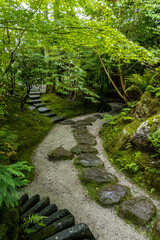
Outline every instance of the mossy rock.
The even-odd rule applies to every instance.
[[[55,149],[51,151],[52,152],[48,154],[48,157],[50,161],[54,161],[55,163],[55,161],[66,160],[71,160],[73,158],[73,154],[62,147],[60,147],[62,146],[58,147]]]
[[[20,225],[20,216],[19,209],[17,208],[7,208],[5,207],[0,209],[0,217],[1,215],[0,222],[0,240],[16,240],[20,239],[21,232]]]
[[[137,86],[133,85],[127,89],[127,94],[129,95],[130,99],[134,101],[139,100],[142,94],[142,92]]]
[[[155,114],[160,113],[160,102],[158,97],[153,98],[149,92],[145,92],[141,97],[140,101],[137,103],[135,111],[133,115],[135,117],[145,118],[145,119],[150,117]]]

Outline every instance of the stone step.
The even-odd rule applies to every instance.
[[[40,98],[38,99],[29,100],[28,104],[29,103],[30,104],[41,103],[41,99]]]
[[[41,114],[45,115],[47,117],[51,117],[56,116],[56,114],[52,112],[46,112]]]
[[[29,198],[28,194],[23,194],[20,199],[19,202],[19,203],[21,207],[27,202]]]
[[[40,95],[38,94],[36,95],[29,95],[30,100],[31,99],[35,99],[40,98]]]
[[[37,194],[33,196],[29,199],[28,199],[24,205],[22,205],[21,210],[22,215],[24,213],[34,206],[34,205],[38,203],[40,199],[40,196]]]
[[[42,113],[50,112],[50,109],[46,107],[39,107],[38,110],[41,114]]]
[[[29,95],[40,95],[42,93],[39,91],[31,91],[30,90]]]
[[[20,217],[25,218],[29,217],[29,214],[31,217],[32,214],[40,212],[41,210],[50,204],[50,201],[48,197],[43,198],[40,202],[39,202],[31,208]]]
[[[47,240],[68,240],[85,239],[92,239],[96,240],[95,239],[93,235],[87,225],[83,223],[79,223],[81,224],[78,224],[65,230],[63,230],[63,231],[56,234],[46,239]]]
[[[28,106],[29,109],[32,110],[36,109],[36,107],[34,106]]]
[[[43,103],[37,103],[33,105],[37,108],[44,106],[46,105]]]
[[[57,122],[65,120],[64,119],[64,117],[56,116],[52,118],[51,119],[52,124],[53,123],[57,123]]]

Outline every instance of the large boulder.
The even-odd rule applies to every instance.
[[[114,184],[110,185],[110,183],[107,187],[103,187],[98,190],[98,195],[99,201],[103,204],[107,206],[117,204],[119,203],[123,200],[129,195],[130,195],[130,189],[126,186],[118,184]]]
[[[106,169],[93,167],[92,168],[88,168],[84,171],[84,175],[83,176],[84,180],[88,181],[92,181],[98,183],[107,183],[116,182],[118,181],[117,177],[116,177],[110,173],[105,170]]]
[[[138,225],[144,225],[148,223],[154,216],[156,213],[156,208],[152,201],[148,198],[144,197],[136,197],[138,198],[133,198],[129,200],[127,200],[121,203],[119,207],[119,215],[123,218],[130,221],[135,224]]]
[[[137,103],[135,111],[133,114],[134,117],[143,118],[147,118],[152,116],[158,113],[160,113],[160,101],[158,97],[154,97],[154,99],[151,95],[151,93],[147,92],[145,92],[141,97],[140,101]]]
[[[55,161],[64,160],[71,160],[73,158],[73,154],[62,147],[60,147],[62,146],[58,147],[55,149],[51,151],[52,152],[48,154],[48,158],[50,161],[54,161],[55,163]]]

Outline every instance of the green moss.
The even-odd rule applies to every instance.
[[[20,216],[19,209],[17,208],[10,208],[12,209],[6,208],[1,208],[0,211],[1,218],[0,219],[0,240],[18,240],[19,238],[21,229],[20,228]]]
[[[95,105],[91,103],[89,103],[87,105],[85,101],[80,99],[75,101],[67,100],[67,98],[64,98],[59,96],[54,93],[50,93],[42,96],[42,100],[51,110],[53,112],[59,116],[62,116],[66,118],[70,118],[76,116],[84,114],[91,113],[95,112],[97,110]]]

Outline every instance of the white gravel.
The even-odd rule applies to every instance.
[[[42,197],[49,196],[51,203],[56,203],[58,209],[67,208],[75,217],[76,223],[83,222],[87,224],[95,236],[96,240],[146,240],[148,239],[144,234],[142,230],[137,231],[133,226],[128,224],[117,216],[114,208],[103,208],[90,199],[87,193],[83,188],[78,177],[78,173],[74,166],[72,161],[60,161],[55,163],[48,161],[47,154],[52,150],[59,146],[63,146],[65,149],[69,150],[76,145],[76,142],[71,131],[71,127],[67,125],[56,124],[47,136],[35,151],[33,155],[33,161],[35,168],[36,176],[33,182],[26,187],[30,196],[38,194]],[[96,136],[97,144],[96,148],[98,149],[100,158],[104,161],[106,169],[117,176],[121,183],[130,187],[133,193],[138,191],[138,194],[145,194],[126,179],[122,173],[117,173],[113,167],[111,166],[103,149],[101,140],[99,137],[99,131],[102,126],[102,120],[98,120],[93,125],[88,127],[88,129],[92,134]],[[81,117],[74,118],[73,120],[83,119],[94,114],[91,114]]]

